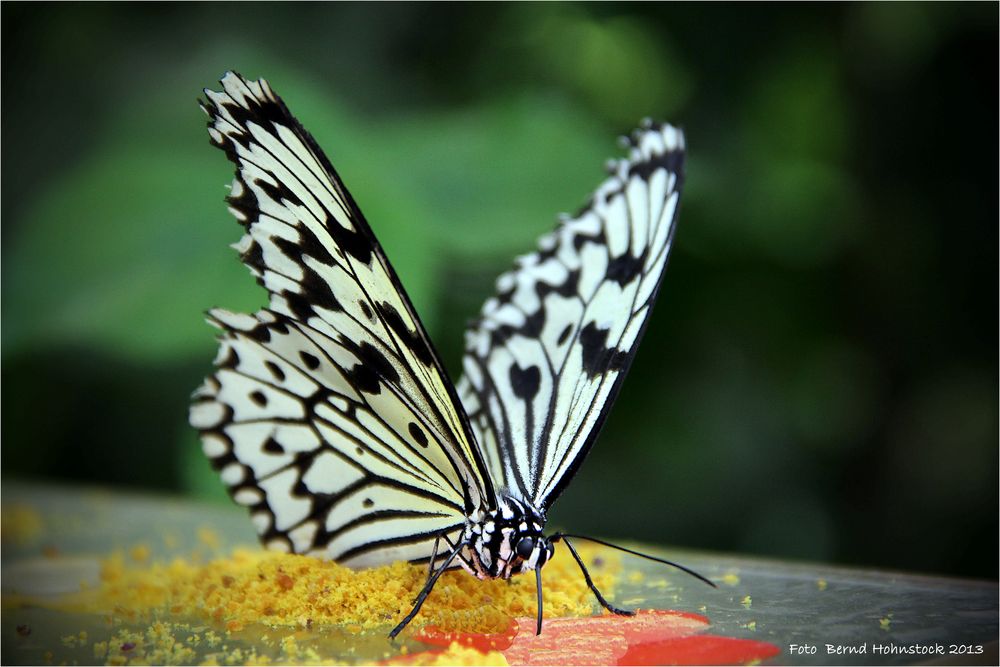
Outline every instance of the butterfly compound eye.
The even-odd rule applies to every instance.
[[[519,540],[515,548],[515,551],[517,555],[524,559],[529,558],[535,546],[535,540],[531,537],[524,537]]]

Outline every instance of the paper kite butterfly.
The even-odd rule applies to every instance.
[[[538,633],[542,617],[540,571],[561,539],[576,559],[599,602],[614,613],[631,614],[608,603],[593,584],[575,548],[564,533],[543,535],[548,510],[569,482],[595,440],[633,358],[658,290],[674,235],[683,177],[684,137],[675,127],[647,122],[627,139],[628,156],[608,164],[609,175],[578,214],[565,217],[495,283],[497,290],[466,333],[463,379],[453,385],[375,235],[329,160],[265,80],[250,81],[230,71],[203,103],[211,139],[237,167],[227,204],[246,232],[234,248],[269,296],[269,306],[252,315],[212,309],[209,322],[222,331],[215,373],[195,392],[189,422],[200,431],[204,450],[237,503],[248,508],[261,541],[269,548],[329,558],[357,568],[400,560],[429,563],[429,577],[410,612],[391,633],[393,637],[414,617],[443,571],[460,566],[478,578],[504,578],[534,570],[538,589]]]

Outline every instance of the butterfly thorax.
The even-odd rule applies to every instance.
[[[554,547],[542,534],[546,519],[542,512],[520,500],[507,496],[501,496],[496,509],[483,513],[480,517],[467,523],[463,535],[463,541],[470,545],[463,553],[462,565],[467,571],[481,579],[494,578],[508,579],[515,574],[540,568],[552,555]]]

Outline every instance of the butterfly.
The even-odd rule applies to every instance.
[[[542,625],[541,570],[561,540],[575,558],[599,603],[614,613],[631,614],[610,604],[596,587],[570,539],[602,540],[564,533],[544,534],[547,514],[593,444],[633,358],[661,282],[676,228],[685,152],[683,133],[670,125],[647,122],[625,140],[628,156],[608,163],[609,175],[578,214],[565,217],[496,282],[496,289],[466,333],[462,380],[453,385],[382,247],[330,161],[265,80],[252,81],[229,71],[202,102],[212,143],[223,150],[236,168],[227,203],[245,233],[233,247],[269,297],[268,306],[251,315],[213,308],[208,321],[221,330],[215,371],[194,393],[188,421],[200,431],[203,449],[237,503],[246,507],[265,547],[331,559],[356,568],[403,560],[428,564],[428,579],[410,611],[389,635],[394,638],[416,615],[442,573],[459,566],[482,580],[535,571],[538,599],[537,633]],[[709,580],[675,563],[639,554],[679,568],[713,585]]]

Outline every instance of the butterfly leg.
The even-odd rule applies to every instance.
[[[432,552],[428,565],[428,574],[425,583],[429,582],[434,573],[434,567],[439,548],[439,544],[442,538],[449,549],[454,549],[454,547],[447,535],[442,533],[435,538],[434,546]]]
[[[619,615],[630,616],[635,615],[635,611],[622,609],[616,607],[612,605],[607,601],[596,587],[583,561],[576,550],[572,545],[565,537],[561,537],[562,541],[564,542],[581,569],[587,584],[590,589],[595,595],[598,601],[604,608],[613,613]]]
[[[412,609],[407,615],[388,635],[391,639],[396,637],[412,620],[417,614],[439,578],[449,567],[458,554],[467,546],[467,543],[462,542],[453,548],[450,554],[442,566],[435,571],[433,575],[427,582],[417,598]]]
[[[425,582],[429,581],[433,574],[434,570],[434,566],[439,547],[439,543],[442,537],[440,534],[435,539],[431,556],[428,562],[428,567],[427,578]]]

